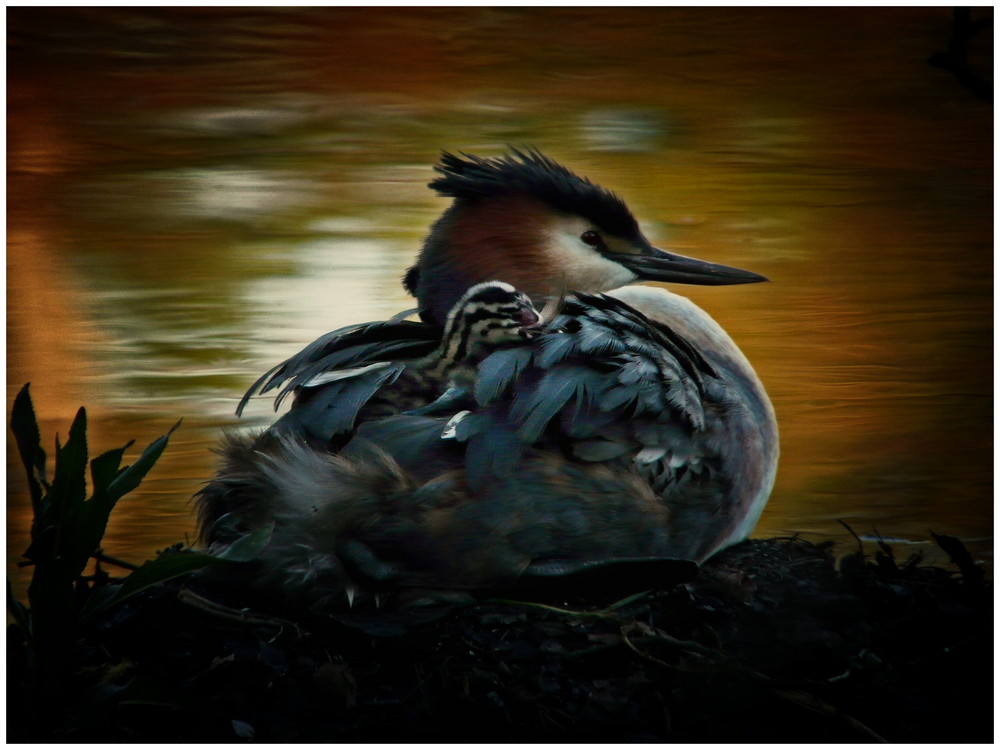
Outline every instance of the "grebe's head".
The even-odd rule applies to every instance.
[[[670,253],[653,246],[643,235],[634,216],[619,196],[594,184],[538,152],[513,150],[510,155],[490,158],[444,153],[435,170],[441,174],[429,186],[454,201],[432,228],[417,261],[405,276],[405,286],[418,300],[424,318],[440,323],[469,286],[491,279],[502,279],[536,300],[552,293],[561,283],[570,291],[599,292],[611,290],[639,279],[708,285],[755,283],[766,279],[758,274]]]

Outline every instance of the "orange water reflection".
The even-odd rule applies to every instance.
[[[123,501],[106,538],[109,553],[137,561],[183,537],[193,526],[187,499],[210,473],[212,447],[244,389],[261,372],[331,327],[387,316],[410,305],[397,282],[443,202],[424,188],[440,148],[496,153],[506,144],[532,144],[625,196],[660,245],[767,274],[773,283],[754,287],[683,290],[720,320],[743,347],[772,394],[782,429],[783,454],[776,490],[757,530],[762,536],[790,531],[846,538],[836,520],[919,543],[930,529],[963,537],[984,557],[992,555],[992,109],[924,60],[948,42],[948,9],[206,9],[16,9],[8,10],[8,406],[21,383],[31,380],[44,434],[65,433],[77,405],[89,407],[94,453],[136,438],[140,447],[185,418],[166,455],[134,498]],[[8,562],[22,551],[28,520],[18,460],[8,449]],[[263,400],[251,407],[247,425],[266,425],[271,413]]]

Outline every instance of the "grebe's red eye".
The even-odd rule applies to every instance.
[[[601,236],[598,232],[592,230],[588,230],[581,235],[580,239],[586,244],[593,247],[600,247],[603,243]]]

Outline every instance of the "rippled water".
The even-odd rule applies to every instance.
[[[139,561],[194,530],[188,498],[212,472],[211,448],[223,428],[265,426],[273,416],[267,400],[256,400],[239,423],[232,414],[237,401],[256,376],[325,331],[353,322],[380,319],[412,305],[398,283],[429,225],[446,204],[425,188],[440,148],[495,155],[507,144],[531,144],[624,196],[659,245],[763,273],[771,284],[728,288],[681,288],[725,325],[755,364],[774,401],[782,431],[782,460],[775,492],[755,533],[850,539],[837,520],[924,548],[928,529],[963,537],[987,562],[992,557],[992,107],[925,60],[948,44],[952,11],[945,9],[240,9],[8,9],[8,409],[16,391],[29,380],[46,441],[65,433],[78,405],[89,407],[92,454],[136,438],[138,449],[184,418],[165,455],[138,492],[120,504],[106,538],[107,553]],[[23,550],[30,521],[18,459],[8,446],[8,568]],[[990,70],[989,38],[973,44],[974,62]]]

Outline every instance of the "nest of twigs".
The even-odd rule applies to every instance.
[[[987,673],[992,662],[992,595],[982,575],[957,539],[934,537],[956,563],[956,570],[897,562],[886,545],[870,560],[857,553],[835,561],[830,547],[793,539],[754,540],[729,549],[705,563],[692,581],[636,592],[626,582],[589,593],[535,592],[521,600],[490,598],[469,606],[398,613],[382,609],[317,615],[233,599],[233,592],[185,578],[155,586],[112,610],[78,639],[72,676],[41,691],[27,684],[28,666],[17,637],[11,637],[8,677],[8,738],[12,741],[186,742],[238,741],[289,742],[992,742],[992,693]]]

